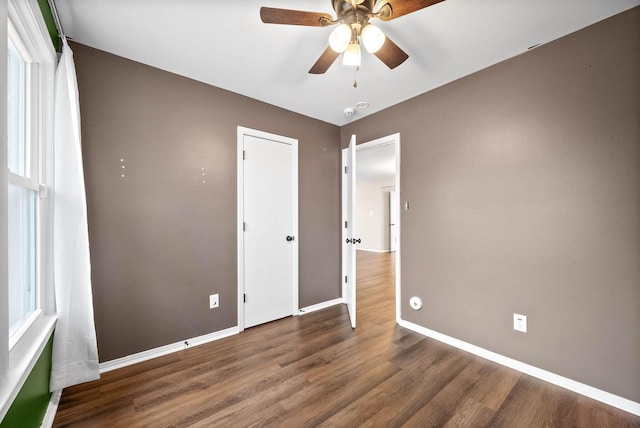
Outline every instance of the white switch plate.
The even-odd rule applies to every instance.
[[[524,315],[514,313],[513,316],[513,326],[514,330],[526,333],[527,331],[527,317]]]
[[[214,294],[209,296],[209,300],[210,308],[211,309],[219,307],[219,296],[218,294]]]

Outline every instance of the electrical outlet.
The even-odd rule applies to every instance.
[[[519,331],[525,333],[527,332],[527,317],[524,315],[514,313],[513,316],[513,326],[514,330]]]
[[[209,296],[209,301],[210,309],[216,308],[219,307],[219,295],[217,294],[213,294]]]

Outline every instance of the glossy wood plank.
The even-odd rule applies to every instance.
[[[63,394],[54,426],[101,427],[159,427],[178,426],[209,427],[288,426],[367,427],[433,426],[560,427],[640,427],[640,418],[456,349],[397,326],[395,322],[394,254],[358,251],[358,328],[351,329],[346,308],[342,305],[297,317],[292,317],[249,329],[241,334],[104,374],[100,380],[66,389]]]

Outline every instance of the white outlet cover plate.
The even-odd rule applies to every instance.
[[[210,302],[210,309],[217,308],[219,305],[219,295],[217,294],[212,294],[214,295],[210,295],[209,304]]]
[[[527,331],[527,317],[524,315],[514,313],[513,316],[513,326],[514,330],[526,333]]]

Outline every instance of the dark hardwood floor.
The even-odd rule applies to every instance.
[[[61,400],[54,426],[164,427],[169,426],[219,427],[271,426],[278,427],[326,426],[331,427],[421,427],[436,426],[459,427],[640,427],[640,418],[456,349],[397,326],[395,322],[393,255],[358,252],[358,328],[352,331],[344,305],[251,328],[238,335],[107,373],[100,380],[66,389]]]

